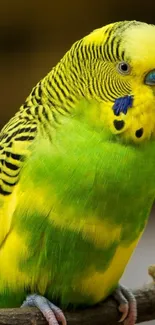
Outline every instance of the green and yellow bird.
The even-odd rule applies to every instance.
[[[60,321],[66,325],[65,318],[60,308],[94,305],[113,293],[120,304],[119,308],[123,313],[122,319],[129,325],[134,325],[136,317],[136,301],[128,289],[118,284],[126,266],[144,230],[155,196],[155,26],[135,21],[121,21],[100,28],[75,43],[48,75],[38,83],[14,117],[3,128],[0,135],[0,307],[37,306],[43,313],[50,325],[56,325]]]

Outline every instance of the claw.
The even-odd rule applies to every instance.
[[[128,303],[123,303],[125,304],[120,304],[118,310],[119,308],[119,310],[122,314],[122,316],[120,320],[117,322],[123,322],[126,318],[128,314],[129,310],[129,306]]]
[[[42,313],[47,321],[49,325],[59,325],[58,321],[62,323],[62,325],[67,325],[66,319],[61,309],[56,306],[47,299],[45,297],[35,294],[28,296],[21,306],[22,307],[28,307],[26,306],[33,307],[37,307]]]
[[[119,311],[123,313],[123,314],[120,320],[118,321],[120,322],[124,321],[124,325],[135,325],[137,317],[137,305],[136,300],[133,294],[129,289],[122,285],[119,285],[118,287],[113,294],[113,295],[115,299],[119,304]]]

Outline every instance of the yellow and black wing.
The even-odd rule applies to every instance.
[[[10,230],[11,226],[12,216],[15,209],[18,201],[17,192],[18,183],[20,178],[20,174],[24,161],[29,153],[29,147],[33,140],[35,139],[37,131],[37,121],[27,114],[23,114],[23,111],[20,111],[5,125],[0,134],[0,248]]]

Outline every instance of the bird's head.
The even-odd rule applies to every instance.
[[[155,136],[155,26],[136,21],[122,21],[105,26],[94,31],[73,45],[71,49],[64,58],[64,62],[68,60],[68,82],[74,84],[74,89],[72,93],[73,98],[76,97],[76,92],[89,100],[93,99],[99,104],[98,109],[93,117],[94,121],[96,120],[107,127],[111,133],[138,143],[151,137]]]

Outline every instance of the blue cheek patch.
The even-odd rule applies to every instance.
[[[114,112],[114,114],[118,117],[121,112],[125,114],[126,115],[128,111],[128,108],[132,107],[133,103],[133,96],[129,95],[131,96],[126,95],[128,96],[121,97],[116,99],[114,104],[112,108]]]

